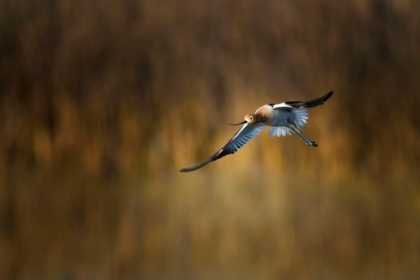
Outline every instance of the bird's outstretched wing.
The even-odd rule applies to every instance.
[[[273,109],[277,109],[294,108],[312,108],[323,104],[333,95],[333,91],[330,91],[330,92],[323,96],[319,98],[309,101],[289,101],[278,104],[273,105]]]
[[[206,165],[211,162],[219,159],[227,155],[234,153],[246,144],[250,140],[258,135],[265,127],[265,125],[259,124],[251,124],[246,123],[242,127],[229,141],[226,145],[206,160],[194,166],[186,168],[180,170],[180,172],[190,172],[198,169]]]

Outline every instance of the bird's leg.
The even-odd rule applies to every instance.
[[[310,146],[315,147],[316,147],[319,145],[314,142],[309,140],[300,130],[294,123],[290,123],[287,125],[286,126],[295,132],[303,141]]]

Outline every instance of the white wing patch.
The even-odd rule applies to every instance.
[[[288,105],[284,102],[283,103],[275,104],[273,107],[273,109],[286,108],[292,108],[292,107]]]

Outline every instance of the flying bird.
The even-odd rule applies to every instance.
[[[306,108],[312,108],[324,104],[333,94],[332,90],[329,93],[319,98],[309,101],[288,101],[277,104],[269,104],[259,107],[254,114],[248,114],[244,117],[244,121],[239,123],[230,125],[243,125],[241,129],[229,140],[227,144],[206,160],[194,166],[186,168],[180,170],[180,172],[190,172],[198,169],[229,154],[234,154],[250,140],[258,135],[266,126],[270,127],[268,134],[279,137],[289,135],[293,132],[297,134],[307,145],[314,147],[318,146],[316,143],[310,140],[299,130],[307,123],[308,115]]]

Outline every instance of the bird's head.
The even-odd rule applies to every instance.
[[[233,124],[229,124],[232,125],[241,125],[246,123],[250,124],[254,124],[257,123],[258,116],[254,114],[248,114],[244,117],[244,121],[243,121],[239,123]]]
[[[246,122],[250,124],[254,124],[256,123],[258,118],[257,119],[257,115],[253,114],[247,114],[244,118]]]

